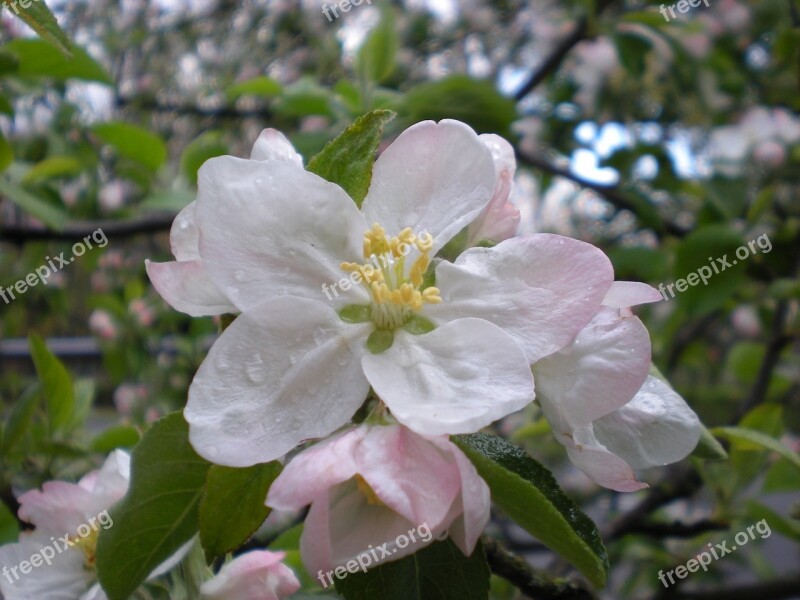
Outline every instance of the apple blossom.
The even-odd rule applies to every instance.
[[[325,436],[346,424],[365,399],[370,385],[399,422],[426,436],[472,432],[528,404],[535,394],[529,365],[567,344],[596,312],[614,276],[610,262],[600,250],[584,242],[546,233],[509,239],[492,248],[470,248],[453,263],[441,261],[436,268],[437,287],[426,286],[424,276],[437,250],[478,216],[492,199],[498,182],[493,154],[471,128],[457,121],[421,122],[402,133],[375,162],[371,186],[360,211],[342,188],[302,169],[298,161],[285,160],[284,138],[273,136],[264,143],[279,144],[281,159],[244,160],[228,156],[209,159],[199,171],[199,190],[191,223],[195,266],[183,272],[183,255],[165,271],[150,262],[148,271],[158,290],[176,306],[199,308],[209,297],[210,288],[225,296],[241,314],[220,336],[194,378],[184,414],[190,425],[190,440],[199,454],[220,465],[246,466],[279,458],[303,440]],[[348,273],[351,281],[327,301],[322,289]],[[385,253],[393,262],[381,269],[374,268],[371,259]],[[195,299],[196,277],[207,280]]]
[[[493,134],[483,134],[478,137],[491,151],[494,159],[496,175],[496,185],[492,198],[487,206],[475,221],[469,225],[467,246],[472,246],[483,240],[489,240],[495,242],[500,242],[515,235],[520,221],[520,211],[509,201],[516,165],[513,148],[505,139]]]
[[[662,300],[659,292],[650,286],[634,282],[614,282],[604,300],[604,306],[569,345],[533,365],[537,383],[538,399],[558,441],[566,447],[570,460],[597,484],[619,491],[634,491],[648,486],[636,480],[634,470],[664,465],[682,459],[695,448],[700,436],[700,421],[682,398],[665,383],[649,374],[651,363],[649,334],[641,321],[631,313],[630,306]]]
[[[283,510],[299,509],[311,503],[300,542],[300,549],[306,569],[322,577],[328,572],[377,548],[383,548],[377,555],[379,560],[394,560],[407,556],[447,534],[465,555],[470,556],[490,516],[490,491],[467,457],[446,437],[425,438],[400,425],[362,425],[319,443],[295,457],[286,467],[270,488],[266,505]],[[421,532],[404,547],[396,541],[415,529]]]
[[[300,583],[292,570],[282,562],[285,556],[284,552],[252,551],[236,557],[222,567],[215,577],[203,583],[200,590],[203,600],[279,600],[295,593],[300,587]]]

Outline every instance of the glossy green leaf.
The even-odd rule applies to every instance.
[[[385,125],[394,118],[395,113],[387,110],[374,110],[360,117],[342,133],[325,146],[323,150],[309,161],[307,169],[329,181],[335,183],[344,189],[359,207],[366,195],[371,181],[373,164]]]
[[[253,534],[269,515],[270,509],[265,506],[265,500],[270,487],[281,471],[282,467],[278,461],[255,465],[248,468],[236,468],[213,465],[209,471],[205,494],[201,503],[199,517],[200,538],[208,561],[232,551],[242,545]]]
[[[14,53],[19,61],[17,74],[24,76],[48,77],[60,81],[75,79],[111,84],[112,80],[103,67],[87,54],[85,50],[77,46],[72,46],[72,57],[67,57],[47,42],[38,39],[18,38],[5,45],[3,49]]]
[[[754,444],[768,450],[776,453],[786,459],[800,471],[800,456],[784,445],[778,440],[760,432],[754,430],[737,427],[717,427],[710,430],[715,436],[730,440],[734,442],[744,442],[748,447]]]
[[[13,14],[22,20],[42,38],[51,44],[60,52],[68,57],[72,56],[72,49],[68,38],[58,24],[57,20],[43,0],[31,0],[24,2],[20,0],[2,0],[9,13]]]
[[[189,428],[181,413],[176,411],[153,424],[133,451],[130,486],[127,495],[110,511],[115,526],[101,531],[98,540],[96,563],[99,580],[110,600],[126,600],[155,569],[195,535],[198,530],[198,512],[210,464],[198,456],[189,443]]]
[[[226,94],[229,101],[233,101],[242,96],[249,95],[264,97],[270,97],[278,95],[282,92],[282,86],[274,79],[264,76],[260,76],[252,79],[236,83],[229,87]]]
[[[57,430],[63,428],[71,421],[75,408],[75,403],[73,383],[68,371],[58,358],[50,352],[43,340],[32,333],[29,337],[30,350],[37,374],[42,384],[50,423],[53,429]]]
[[[455,436],[451,438],[468,456],[491,489],[492,501],[519,525],[558,554],[568,560],[596,586],[601,587],[605,585],[609,565],[607,554],[596,526],[559,487],[551,473],[520,448],[497,436],[480,433]]]
[[[84,164],[82,161],[70,156],[51,156],[37,163],[28,170],[22,180],[23,183],[28,183],[44,179],[51,179],[61,177],[71,177],[80,173],[84,169]]]
[[[119,425],[107,429],[96,436],[92,441],[90,445],[90,451],[107,454],[118,448],[132,448],[139,442],[140,438],[139,431],[134,427],[127,425]]]
[[[0,503],[0,545],[17,542],[20,531],[19,524],[14,516],[4,503]]]
[[[7,454],[22,439],[26,432],[33,416],[39,404],[42,386],[37,383],[26,390],[15,402],[9,414],[3,431],[4,435],[0,447],[3,455]]]
[[[54,230],[59,231],[63,228],[67,218],[66,212],[63,208],[53,204],[47,200],[39,197],[0,176],[0,194],[10,200],[26,212],[40,220],[46,225]]]
[[[377,25],[370,31],[358,52],[356,59],[357,68],[361,76],[372,82],[379,83],[383,81],[394,71],[398,46],[398,36],[391,7],[384,6],[381,18]]]
[[[465,122],[481,133],[494,133],[507,138],[510,134],[511,123],[517,119],[516,105],[512,100],[501,95],[490,81],[476,80],[464,75],[459,74],[449,76],[437,81],[419,84],[408,91],[404,101],[402,110],[413,121],[431,119],[437,121],[446,118],[456,119]]]
[[[167,147],[163,140],[157,135],[142,127],[121,121],[114,121],[95,125],[92,129],[93,133],[104,142],[112,146],[120,155],[138,162],[153,171],[157,170],[167,159]]]
[[[403,559],[384,563],[365,572],[348,573],[341,579],[333,576],[336,589],[346,600],[484,600],[488,597],[490,573],[481,543],[479,543],[470,557],[464,556],[451,540],[447,539],[432,544]]]
[[[13,149],[3,134],[0,131],[0,172],[5,171],[12,163],[14,159],[14,154]]]

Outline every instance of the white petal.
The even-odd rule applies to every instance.
[[[190,441],[200,455],[217,464],[242,467],[277,459],[306,439],[325,436],[346,423],[366,397],[368,385],[359,364],[370,325],[344,323],[330,307],[322,303],[298,298],[283,297],[270,300],[237,318],[215,343],[194,378],[184,414],[190,425]]]
[[[630,402],[594,423],[596,437],[610,450],[621,457],[636,470],[669,464],[685,458],[695,447],[701,434],[701,424],[696,414],[670,386],[656,377],[650,376],[640,390]]]
[[[494,421],[527,405],[534,398],[532,377],[525,355],[514,340],[493,324],[480,319],[463,319],[446,324],[427,334],[415,336],[401,330],[396,331],[393,346],[379,354],[365,353],[362,362],[368,380],[399,421],[421,435],[438,435],[474,432]]]
[[[656,288],[640,282],[618,281],[614,281],[602,302],[606,306],[619,309],[623,309],[642,304],[657,302],[663,299],[663,298]]]
[[[567,447],[568,456],[575,466],[585,473],[588,477],[601,486],[621,492],[632,492],[648,487],[648,485],[637,480],[635,474],[629,465],[622,459],[602,447],[578,446],[580,447]]]
[[[637,317],[620,319],[613,308],[603,308],[586,328],[581,330],[572,343],[561,350],[535,363],[532,368],[536,381],[540,403],[548,401],[554,410],[559,412],[570,428],[582,426],[610,413],[629,401],[639,389],[648,375],[651,362],[651,349],[648,331]]]
[[[212,280],[243,311],[275,296],[288,295],[325,301],[323,286],[339,281],[345,274],[340,268],[341,261],[361,261],[363,235],[367,228],[354,203],[342,189],[285,161],[260,161],[244,160],[226,156],[209,159],[200,169],[196,218],[200,233],[200,252]],[[341,304],[367,301],[367,293],[360,285],[347,292],[341,291],[334,300]]]
[[[566,345],[593,317],[613,280],[613,269],[607,257],[592,245],[566,237],[548,234],[537,234],[507,240],[492,248],[473,248],[463,252],[453,264],[442,260],[436,270],[436,285],[440,290],[443,303],[426,307],[426,315],[439,322],[468,317],[478,317],[495,323],[517,340],[532,363]]]
[[[303,167],[302,157],[296,151],[289,140],[280,132],[271,128],[262,130],[253,147],[250,155],[251,160],[282,160],[292,163],[301,168]]]
[[[494,163],[490,151],[468,125],[452,120],[443,120],[437,124],[432,121],[421,122],[407,129],[383,152],[374,165],[371,186],[362,206],[365,219],[371,225],[376,222],[382,225],[390,235],[395,235],[407,226],[415,232],[429,232],[434,238],[433,254],[463,228],[474,220],[491,199],[495,185]]]
[[[173,222],[170,233],[170,243],[172,252],[177,261],[184,261],[195,260],[200,258],[198,249],[199,245],[199,232],[195,223],[195,217],[196,201],[193,201],[181,210],[176,217]]]
[[[161,297],[171,306],[177,310],[196,317],[240,312],[226,297],[213,282],[206,271],[203,260],[177,261],[161,263],[156,263],[146,260],[145,265],[148,276]]]

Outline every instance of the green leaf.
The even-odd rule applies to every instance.
[[[518,447],[497,436],[480,433],[467,435],[452,436],[452,441],[461,448],[474,464],[478,472],[490,487],[493,502],[518,524],[554,551],[569,561],[595,585],[602,588],[605,584],[609,565],[606,550],[595,525],[559,487],[555,479],[549,471]]]
[[[734,442],[744,442],[748,448],[753,444],[774,452],[785,458],[798,469],[800,469],[800,456],[784,445],[779,441],[765,434],[754,430],[737,427],[718,427],[711,429],[711,433],[718,437],[724,438]]]
[[[234,101],[240,97],[246,95],[252,95],[264,97],[270,97],[278,95],[282,92],[282,86],[274,79],[264,76],[260,76],[252,79],[234,84],[228,88],[226,95],[229,101]]]
[[[0,134],[0,172],[4,171],[13,163],[14,157],[13,149],[1,131]]]
[[[70,156],[51,156],[39,162],[29,169],[22,179],[22,183],[29,183],[43,179],[51,179],[61,177],[70,177],[78,174],[84,169],[84,164],[82,161]]]
[[[398,38],[393,13],[390,7],[384,5],[381,18],[377,25],[371,30],[356,56],[356,65],[361,76],[374,83],[379,83],[385,80],[394,70],[398,48]]]
[[[340,318],[344,321],[350,323],[359,323],[371,321],[371,305],[350,304],[342,308],[338,313]]]
[[[10,0],[2,0],[8,10],[23,21],[41,37],[50,43],[60,52],[68,57],[72,56],[72,49],[68,38],[59,26],[55,17],[43,0],[34,0],[30,2],[25,2]]]
[[[392,346],[394,339],[394,332],[390,330],[380,329],[375,329],[368,337],[366,344],[368,350],[374,354],[379,354],[387,350]]]
[[[9,415],[5,426],[1,449],[3,455],[7,454],[19,441],[23,437],[27,430],[33,415],[38,407],[41,390],[41,385],[37,383],[26,390],[15,403]]]
[[[126,600],[150,574],[155,569],[198,532],[198,512],[210,464],[198,456],[189,443],[189,427],[180,412],[175,412],[154,423],[133,451],[130,486],[127,495],[110,511],[115,526],[101,530],[98,540],[96,563],[99,580],[110,600]]]
[[[95,437],[90,444],[90,450],[99,453],[107,454],[118,448],[132,448],[140,441],[140,434],[136,428],[128,425],[119,425],[107,429]]]
[[[323,150],[309,161],[307,170],[316,174],[342,187],[351,197],[359,208],[367,193],[371,181],[374,159],[385,126],[396,114],[388,110],[374,110],[360,117],[342,133],[324,147]]]
[[[65,210],[47,201],[8,181],[8,180],[0,176],[0,194],[6,197],[25,211],[40,220],[51,229],[58,231],[62,229],[67,218],[67,215]]]
[[[349,573],[342,579],[333,576],[336,589],[347,600],[484,600],[488,597],[490,574],[482,546],[478,544],[470,557],[465,557],[452,541],[448,539],[432,544],[402,559],[385,563],[364,572]]]
[[[57,430],[66,426],[72,418],[75,408],[74,391],[72,379],[61,361],[50,352],[43,340],[34,334],[30,334],[29,339],[31,354],[38,376],[42,383],[50,422],[53,429]]]
[[[490,81],[475,80],[465,75],[458,74],[449,76],[437,81],[425,83],[413,87],[407,92],[403,105],[403,112],[407,114],[412,121],[431,119],[436,121],[447,118],[460,120],[470,125],[479,133],[495,133],[504,137],[509,137],[511,124],[517,117],[516,106],[512,100],[501,95]]]
[[[282,470],[281,464],[276,461],[255,465],[248,468],[235,468],[213,465],[208,474],[205,494],[201,503],[199,517],[200,538],[208,561],[232,551],[242,545],[260,526],[269,515],[270,509],[265,506],[265,500],[270,487]]]
[[[208,131],[198,137],[187,145],[182,154],[180,160],[181,170],[186,178],[193,184],[197,184],[197,173],[199,169],[208,159],[226,154],[230,151],[227,145],[223,140],[223,133],[220,131]]]
[[[629,73],[635,77],[641,77],[645,71],[647,54],[651,50],[652,44],[647,38],[639,34],[631,33],[616,33],[613,37],[617,50],[617,54],[622,64]]]
[[[747,508],[750,518],[756,521],[763,520],[769,529],[769,535],[765,536],[759,532],[763,539],[771,534],[773,529],[782,535],[800,544],[800,522],[783,516],[770,507],[756,501],[748,501]]]
[[[92,129],[93,133],[99,137],[103,142],[112,146],[120,155],[138,162],[154,172],[167,160],[167,146],[160,137],[146,129],[132,124],[120,121],[114,121],[95,125]]]
[[[711,433],[705,426],[701,424],[702,429],[700,438],[696,447],[690,455],[705,460],[728,460],[728,454],[720,443],[715,439]]]
[[[24,76],[47,77],[60,81],[75,79],[98,82],[110,85],[112,80],[103,67],[94,60],[81,48],[77,46],[72,46],[72,56],[68,58],[48,43],[38,39],[18,38],[5,45],[3,49],[13,52],[19,60],[17,75]]]
[[[18,539],[20,531],[19,524],[14,516],[4,503],[0,503],[0,545],[16,542]]]

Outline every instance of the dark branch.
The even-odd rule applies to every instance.
[[[669,590],[663,593],[658,597],[665,600],[789,600],[798,597],[798,590],[800,590],[800,576],[796,576],[748,585],[737,584],[733,586],[720,588],[715,590],[690,592],[674,591]]]
[[[571,33],[562,40],[551,53],[532,74],[529,78],[515,94],[514,99],[519,102],[532,91],[550,75],[556,71],[572,48],[588,36],[588,18],[585,16],[578,19]],[[598,4],[598,13],[613,2],[609,0],[601,0]]]
[[[702,487],[703,482],[699,475],[693,468],[682,465],[674,465],[660,483],[651,488],[645,498],[629,512],[622,515],[608,526],[604,534],[605,539],[609,542],[620,538],[632,533],[636,533],[648,520],[649,515],[668,503],[680,498],[690,497]]]
[[[626,530],[625,534],[641,535],[658,539],[667,538],[690,538],[705,532],[723,530],[727,529],[729,525],[725,523],[708,519],[703,519],[692,523],[686,523],[675,521],[670,523],[647,521],[642,521],[631,523]]]
[[[528,155],[517,149],[517,155],[522,163],[574,182],[597,193],[618,209],[631,211],[637,217],[637,207],[617,186],[601,184],[594,182],[572,172],[568,169],[559,167],[542,158]],[[677,237],[682,237],[688,233],[685,229],[671,222],[663,220],[663,230]]]
[[[172,113],[182,115],[189,115],[216,120],[221,119],[235,119],[256,118],[264,120],[270,119],[273,115],[272,111],[265,107],[248,110],[240,109],[230,106],[224,106],[213,108],[206,108],[191,104],[181,104],[165,102],[160,102],[150,99],[138,99],[116,97],[116,108],[130,108],[161,113]]]
[[[524,559],[511,553],[496,540],[485,535],[481,538],[488,563],[492,572],[510,582],[524,594],[535,600],[597,600],[596,595],[580,583],[559,579],[554,579],[530,566]]]
[[[131,237],[142,234],[151,234],[169,230],[174,219],[175,214],[163,214],[128,220],[77,221],[69,223],[59,231],[52,230],[45,227],[37,226],[10,225],[0,224],[0,240],[17,244],[37,240],[74,241],[82,239],[98,229],[102,229],[108,239],[119,239]]]

